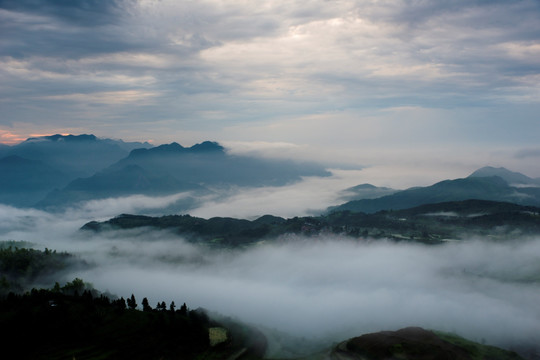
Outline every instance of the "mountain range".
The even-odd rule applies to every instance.
[[[486,177],[497,176],[501,178],[510,185],[521,187],[525,187],[529,186],[531,187],[540,186],[540,178],[531,178],[523,174],[517,172],[513,172],[502,167],[498,168],[487,166],[477,170],[472,173],[469,177]]]
[[[195,191],[197,195],[210,193],[213,188],[273,186],[280,186],[300,180],[304,176],[330,176],[323,166],[313,163],[265,159],[244,156],[230,155],[219,143],[207,141],[186,148],[175,142],[155,147],[147,143],[132,143],[109,139],[100,139],[93,135],[80,135],[58,135],[30,138],[18,145],[0,148],[0,202],[10,205],[27,207],[32,206],[49,210],[59,209],[83,201],[140,194],[152,196],[172,194],[187,191]]]
[[[350,201],[338,206],[330,208],[329,211],[337,212],[346,210],[356,212],[373,213],[383,210],[394,210],[405,209],[421,205],[453,201],[461,201],[471,199],[509,202],[523,205],[540,206],[540,187],[536,184],[540,183],[540,179],[533,179],[519,173],[512,172],[504,168],[484,167],[474,172],[466,178],[442,181],[427,187],[417,187],[395,192],[391,194],[375,198],[364,198]]]
[[[5,204],[22,207],[28,207],[33,206],[53,190],[65,187],[70,182],[80,177],[89,176],[128,155],[130,151],[136,148],[145,148],[153,146],[147,143],[131,142],[125,142],[121,140],[101,139],[93,135],[56,135],[31,138],[17,145],[0,147],[0,202]]]
[[[138,149],[131,152],[128,157],[122,159],[105,171],[120,170],[128,166],[136,165],[156,175],[163,176],[170,176],[183,181],[209,186],[279,186],[295,181],[300,180],[301,176],[329,176],[330,174],[319,165],[306,163],[299,163],[283,160],[272,160],[233,155],[228,154],[222,146],[215,142],[206,141],[188,148],[183,147],[176,143],[168,144],[149,149]]]
[[[128,155],[130,151],[139,148],[148,148],[153,146],[149,143],[133,142],[125,142],[121,140],[106,139],[102,139],[90,134],[74,135],[61,135],[58,134],[54,135],[30,138],[14,146],[4,147],[0,148],[0,158],[12,155],[25,159],[39,161],[53,168],[66,174],[70,180],[79,177],[83,177],[90,176],[108,166]]]
[[[166,195],[189,191],[191,194],[170,208],[171,212],[187,211],[200,196],[226,189],[242,187],[281,186],[301,180],[305,176],[327,176],[332,175],[320,164],[287,160],[276,160],[229,154],[224,147],[215,142],[206,141],[187,148],[175,142],[158,146],[145,143],[98,138],[93,135],[56,135],[31,138],[17,145],[0,147],[0,203],[22,207],[36,207],[48,210],[62,209],[84,201],[141,194],[151,196]],[[503,168],[485,167],[474,171],[469,177],[441,181],[430,186],[399,190],[363,184],[343,190],[336,201],[344,201],[341,205],[330,208],[329,212],[347,211],[373,213],[384,210],[399,210],[427,204],[461,201],[471,199],[513,203],[528,206],[540,206],[540,180]]]
[[[531,238],[540,235],[540,180],[502,168],[483,167],[465,178],[444,180],[429,186],[398,190],[362,184],[344,190],[338,195],[344,203],[317,216],[285,218],[267,215],[251,220],[220,217],[205,219],[186,215],[148,216],[123,214],[106,221],[90,221],[82,227],[80,233],[103,232],[111,230],[164,229],[206,249],[225,249],[249,247],[263,242],[345,237],[368,242],[375,239],[432,244],[439,244],[479,237],[498,242],[514,241],[519,235]],[[29,139],[16,146],[0,146],[0,202],[17,206],[34,206],[49,210],[61,209],[83,201],[140,194],[158,196],[188,191],[192,196],[177,206],[187,209],[193,198],[224,189],[240,187],[279,186],[301,180],[303,176],[330,176],[328,172],[319,164],[257,158],[230,154],[219,143],[206,141],[187,148],[175,142],[155,147],[147,143],[127,143],[120,140],[100,139],[92,135],[53,135]],[[77,278],[69,287],[30,291],[22,295],[13,295],[1,304],[2,315],[11,331],[7,344],[25,358],[126,358],[179,358],[200,344],[185,334],[196,334],[202,345],[192,352],[192,358],[223,359],[261,359],[267,343],[261,332],[207,318],[195,310],[189,318],[185,310],[175,310],[173,303],[167,311],[164,301],[153,309],[143,305],[143,311],[138,311],[133,294],[127,310],[123,299],[109,300],[86,291],[67,295],[62,291],[83,282]],[[453,335],[413,328],[367,334],[336,344],[330,348],[307,357],[293,356],[297,359],[477,359],[519,359],[518,354],[471,342]],[[3,254],[3,265],[21,267],[25,282],[35,278],[38,271],[62,269],[69,259],[67,254],[57,254],[46,248],[44,252],[15,250],[10,242]],[[538,284],[538,271],[513,273],[503,279],[514,283]],[[209,336],[217,327],[220,334],[228,334],[222,344],[214,348],[208,344]],[[36,341],[26,348],[28,328]],[[160,261],[178,263],[178,258],[163,257]],[[0,285],[5,289],[11,279],[4,277]],[[10,261],[14,258],[33,261]]]

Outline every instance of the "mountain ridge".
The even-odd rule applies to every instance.
[[[185,147],[176,142],[160,145],[149,149],[145,148],[136,149],[132,150],[128,156],[128,158],[133,157],[138,157],[149,156],[157,154],[163,155],[166,154],[194,154],[199,153],[199,154],[212,152],[219,153],[225,153],[224,147],[220,145],[216,142],[208,141],[204,141],[204,142],[196,144],[190,147]]]
[[[10,169],[2,171],[1,176],[5,182],[11,182],[0,188],[0,199],[3,203],[14,206],[31,207],[41,200],[52,191],[66,186],[69,182],[78,178],[90,176],[128,155],[131,150],[142,147],[151,147],[149,143],[125,142],[121,140],[101,139],[92,134],[70,135],[55,134],[47,136],[31,137],[17,145],[0,147],[0,158],[4,159],[8,157],[4,162],[4,167],[8,165],[6,161],[11,161]],[[34,186],[26,187],[24,193],[15,193],[20,184],[30,184],[33,180]],[[51,181],[49,174],[56,172],[64,175],[58,176],[56,181]],[[20,158],[36,162],[34,168]]]
[[[368,199],[354,200],[328,209],[329,212],[347,210],[359,212],[372,213],[383,210],[396,210],[408,208],[425,204],[449,201],[459,201],[471,199],[512,202],[523,205],[529,205],[536,206],[540,205],[540,189],[530,188],[524,189],[513,187],[501,177],[497,176],[480,177],[474,176],[468,176],[470,177],[451,180],[444,180],[427,187],[416,187],[398,191],[392,194],[373,199]]]
[[[139,215],[123,214],[103,222],[91,221],[82,226],[80,230],[96,232],[147,227],[170,230],[192,242],[205,244],[214,247],[241,247],[291,234],[309,237],[332,234],[346,236],[358,239],[377,238],[392,239],[398,241],[411,241],[432,244],[439,244],[450,238],[461,239],[464,234],[484,235],[491,232],[494,226],[501,228],[496,235],[502,240],[522,234],[535,235],[540,234],[540,207],[524,206],[511,203],[482,200],[466,200],[464,201],[427,204],[407,209],[391,211],[381,211],[374,214],[356,213],[348,211],[336,212],[321,216],[296,217],[287,219],[270,215],[265,215],[254,220],[220,217],[205,219],[186,215],[168,215],[157,217]]]
[[[78,201],[89,200],[93,198],[103,198],[103,194],[113,197],[140,194],[144,195],[171,194],[189,190],[200,190],[207,193],[214,188],[279,186],[298,181],[304,176],[329,176],[330,172],[326,171],[321,165],[280,160],[272,160],[228,154],[223,146],[216,142],[206,141],[187,148],[175,142],[147,149],[134,149],[125,157],[91,176],[76,179],[62,189],[50,193],[45,200],[38,203],[39,207],[52,209],[59,208],[69,204],[71,198]],[[145,172],[144,178],[149,179],[149,186],[136,189],[129,186],[132,182],[129,178],[135,167]],[[119,188],[99,189],[99,183],[103,186],[118,183],[118,179],[125,179],[126,189]],[[183,186],[167,186],[159,191],[157,184],[171,184],[175,182]],[[78,194],[68,195],[77,187]]]
[[[514,172],[507,169],[503,167],[498,168],[490,166],[485,166],[475,171],[467,177],[484,177],[497,176],[501,178],[505,181],[510,185],[517,184],[528,185],[540,185],[540,178],[532,178],[518,172]]]

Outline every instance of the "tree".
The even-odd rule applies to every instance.
[[[69,295],[73,295],[77,296],[85,290],[86,286],[86,285],[83,280],[79,278],[75,278],[72,282],[67,282],[61,289],[63,292]]]
[[[152,309],[149,304],[148,300],[145,296],[142,301],[143,311],[147,312],[152,311]]]
[[[175,311],[175,308],[176,306],[173,300],[170,305],[170,311],[173,312]]]
[[[134,294],[132,294],[130,298],[127,299],[127,305],[129,308],[134,310],[137,306],[136,300],[134,296]]]
[[[126,307],[126,303],[124,298],[122,296],[120,299],[116,300],[113,302],[120,310],[124,310]]]
[[[180,313],[185,316],[186,314],[187,316],[187,307],[186,303],[182,303],[184,304],[180,307]]]
[[[158,302],[156,306],[156,310],[158,310],[165,311],[166,309],[166,304],[163,300],[162,302]]]

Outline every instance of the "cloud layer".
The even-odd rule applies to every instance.
[[[96,267],[67,274],[66,281],[76,276],[93,283],[96,287],[126,297],[134,293],[139,300],[146,296],[152,304],[162,301],[186,302],[193,307],[199,306],[249,322],[326,343],[372,331],[389,330],[412,325],[456,333],[474,340],[511,348],[535,347],[540,342],[540,312],[536,303],[540,293],[540,239],[520,239],[506,244],[477,239],[437,246],[429,246],[365,240],[357,241],[336,237],[305,238],[301,237],[287,237],[242,251],[212,251],[195,246],[168,232],[143,229],[95,234],[76,231],[90,216],[85,212],[70,212],[70,217],[55,217],[36,211],[1,207],[0,239],[33,241],[38,246],[73,252],[92,263]]]

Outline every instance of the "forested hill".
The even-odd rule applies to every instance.
[[[0,298],[11,291],[18,292],[29,289],[35,284],[51,284],[62,279],[65,272],[87,267],[88,265],[84,260],[69,253],[46,249],[42,251],[28,247],[28,244],[22,242],[8,241],[0,242]]]
[[[2,340],[4,353],[19,359],[151,359],[226,359],[240,352],[256,359],[261,359],[266,349],[266,338],[255,329],[236,323],[221,324],[211,320],[203,310],[189,310],[185,303],[177,307],[173,300],[169,305],[160,301],[154,309],[144,297],[141,303],[142,310],[138,310],[137,300],[133,295],[128,298],[111,299],[90,288],[80,278],[62,287],[57,286],[52,290],[36,289],[21,295],[11,293],[0,301],[0,322],[5,330]]]
[[[288,219],[267,215],[251,221],[249,220],[219,217],[207,219],[199,218],[188,215],[173,215],[157,217],[124,214],[104,222],[89,222],[81,228],[87,231],[106,231],[147,227],[168,230],[180,235],[190,241],[215,246],[231,247],[248,245],[259,241],[273,239],[285,234],[313,236],[324,234],[337,234],[355,237],[385,238],[432,243],[438,243],[447,239],[460,239],[463,234],[474,235],[483,235],[488,234],[502,238],[514,237],[518,234],[531,235],[540,234],[540,208],[509,203],[478,200],[461,201],[424,205],[408,209],[393,211],[381,211],[374,214],[354,213],[348,211],[336,212],[327,215],[314,217],[296,217]],[[494,227],[500,228],[496,235],[492,231]]]
[[[416,360],[420,359],[427,360],[443,359],[460,360],[486,359],[495,360],[515,360],[522,359],[517,353],[473,342],[452,334],[426,330],[418,327],[409,327],[394,331],[384,331],[367,334],[347,340],[334,348],[331,354],[331,359],[350,360],[358,359],[369,360],[389,359]]]

